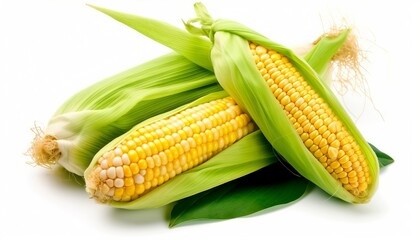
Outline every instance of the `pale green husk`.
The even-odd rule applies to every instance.
[[[55,136],[61,155],[57,162],[69,171],[81,176],[94,156],[102,147],[115,138],[124,133],[139,122],[183,105],[203,96],[221,89],[212,73],[196,65],[178,54],[171,53],[123,72],[91,86],[73,96],[61,106],[51,119],[45,131],[46,136]]]
[[[356,203],[368,202],[377,188],[379,166],[377,159],[373,151],[356,127],[351,119],[328,86],[306,62],[297,56],[289,49],[268,39],[252,30],[238,23],[227,20],[210,20],[208,14],[197,15],[203,18],[202,24],[205,33],[209,33],[214,42],[211,54],[212,61],[216,77],[222,86],[238,103],[244,109],[248,112],[271,144],[299,173],[331,195],[346,201]],[[328,103],[330,107],[343,124],[356,140],[366,155],[371,173],[372,182],[369,187],[367,196],[358,198],[344,189],[339,182],[332,177],[305,146],[289,121],[286,115],[261,76],[254,63],[249,48],[249,41],[257,43],[269,49],[274,50],[286,56],[318,94]],[[199,3],[195,5],[197,14],[206,12],[205,6]]]
[[[175,201],[209,189],[238,178],[260,169],[275,162],[276,160],[270,145],[258,131],[248,135],[220,153],[211,158],[212,159],[179,175],[136,200],[129,202],[112,202],[108,203],[116,208],[137,209],[151,208],[163,206]],[[129,131],[108,144],[96,154],[91,163],[85,172],[85,179],[88,179],[98,160],[105,152],[113,148],[121,142],[128,135],[134,130],[162,119],[175,114],[183,110],[197,105],[228,96],[226,92],[222,91],[210,94],[184,106],[149,119],[135,126]]]
[[[347,29],[340,30],[338,34],[334,36],[330,36],[327,34],[325,34],[319,38],[319,39],[315,44],[316,47],[312,48],[304,57],[305,61],[309,63],[313,70],[322,78],[330,77],[325,74],[331,60],[340,49],[347,39],[352,29],[349,28]]]
[[[144,35],[162,44],[171,48],[175,51],[196,64],[209,70],[213,69],[210,57],[210,53],[212,45],[208,39],[198,36],[190,34],[184,30],[173,26],[167,23],[144,17],[116,11],[97,6],[87,5],[105,14],[126,25]]]

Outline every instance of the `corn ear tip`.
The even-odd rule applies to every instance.
[[[95,170],[88,173],[89,174],[85,177],[86,183],[85,191],[89,194],[89,196],[95,200],[100,203],[107,203],[111,200],[110,197],[104,194],[99,190],[101,181],[99,177],[99,175]]]
[[[61,156],[61,152],[58,145],[57,138],[54,136],[47,134],[45,134],[41,127],[37,123],[31,130],[35,135],[32,142],[31,146],[26,154],[32,158],[32,162],[28,162],[30,164],[47,168],[51,168],[52,166],[56,164]]]

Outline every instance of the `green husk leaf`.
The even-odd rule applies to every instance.
[[[160,21],[148,18],[125,13],[120,12],[92,5],[87,5],[103,13],[128,26],[142,34],[172,49],[198,65],[212,71],[212,66],[210,58],[211,43],[208,39],[189,33],[182,29],[173,26],[167,23]]]
[[[394,159],[387,154],[383,152],[373,145],[374,144],[369,143],[369,144],[375,153],[379,161],[379,163],[380,167],[384,167],[393,163],[394,161]]]
[[[244,109],[249,113],[273,147],[301,174],[331,195],[346,201],[356,203],[363,203],[368,201],[376,190],[379,166],[376,156],[338,100],[325,82],[321,80],[314,70],[303,60],[294,54],[293,51],[281,45],[271,41],[260,34],[238,23],[227,20],[216,20],[210,25],[215,36],[210,36],[210,39],[214,38],[214,44],[211,55],[216,77],[222,86],[238,103]],[[257,69],[250,53],[248,42],[254,42],[269,49],[274,50],[286,56],[321,98],[323,98],[346,128],[355,139],[367,157],[372,182],[369,186],[368,195],[361,197],[356,197],[344,189],[338,181],[331,176],[306,147],[303,143],[276,100]],[[205,8],[202,4],[197,3],[195,8]]]
[[[320,37],[319,41],[317,41],[316,46],[309,51],[304,57],[307,62],[311,62],[310,64],[314,71],[315,71],[321,76],[324,74],[331,60],[346,40],[348,36],[352,29],[347,29],[342,31],[336,36],[331,36],[327,35]],[[323,56],[322,58],[318,56]]]
[[[212,73],[198,66],[176,53],[171,53],[135,67],[102,81],[98,82],[76,94],[64,103],[51,119],[45,131],[45,137],[53,136],[61,154],[57,162],[69,171],[81,176],[96,153],[109,142],[127,131],[133,126],[144,120],[188,103],[198,98],[221,89]],[[40,137],[37,143],[42,145],[44,138]]]
[[[260,133],[257,131],[250,134],[204,163],[181,174],[155,189],[149,192],[140,198],[130,202],[116,202],[110,201],[110,205],[117,208],[132,209],[154,208],[166,205],[172,202],[198,193],[209,189],[256,171],[277,161],[273,156],[270,144],[268,144]],[[135,126],[131,129],[137,129],[142,126],[146,125],[179,112],[184,109],[227,96],[228,95],[223,91],[210,94],[184,106],[149,119]],[[125,138],[132,131],[128,131],[127,133],[115,139],[98,152],[85,172],[85,179],[89,179],[89,175],[100,157],[108,150],[113,147]]]
[[[171,212],[171,217],[169,226],[172,227],[191,220],[218,219],[230,219],[248,215],[278,205],[284,205],[292,203],[303,196],[313,185],[303,177],[298,177],[285,168],[282,164],[276,163],[236,180],[224,184],[220,186],[195,195],[177,202]]]

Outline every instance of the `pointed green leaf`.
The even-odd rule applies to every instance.
[[[239,179],[229,182],[219,187],[195,195],[178,202],[173,208],[169,225],[172,227],[188,221],[204,219],[229,219],[244,216],[278,205],[284,205],[295,201],[304,195],[305,192],[313,185],[308,181],[302,177],[296,176],[279,163],[276,163],[262,169]]]
[[[369,144],[375,153],[379,161],[380,165],[380,167],[384,167],[388,165],[393,163],[394,161],[394,159],[385,153],[381,151],[376,147],[373,144],[369,143]]]

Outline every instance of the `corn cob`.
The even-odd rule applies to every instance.
[[[256,65],[261,75],[266,82],[272,93],[277,100],[306,147],[332,176],[336,179],[340,181],[344,188],[356,196],[363,197],[367,195],[367,185],[372,183],[367,162],[363,153],[354,138],[341,123],[329,106],[313,89],[290,62],[288,58],[275,51],[268,50],[262,46],[250,42],[250,49]]]
[[[204,162],[243,137],[255,130],[254,125],[247,114],[243,113],[237,104],[229,96],[188,108],[170,116],[140,125],[134,128],[115,146],[101,154],[97,162],[87,174],[87,191],[98,200],[102,202],[111,200],[116,201],[132,201],[178,175]]]
[[[203,5],[198,2],[195,6],[198,17],[187,23],[187,29],[193,29],[193,33],[200,32],[208,36],[214,43],[211,54],[212,61],[216,77],[222,86],[254,120],[273,147],[301,174],[316,184],[330,194],[349,202],[360,203],[367,202],[372,196],[376,188],[379,169],[377,159],[373,151],[357,129],[352,121],[326,84],[320,80],[313,69],[290,50],[237,23],[227,20],[213,20]],[[201,21],[202,29],[198,29],[191,23]]]

